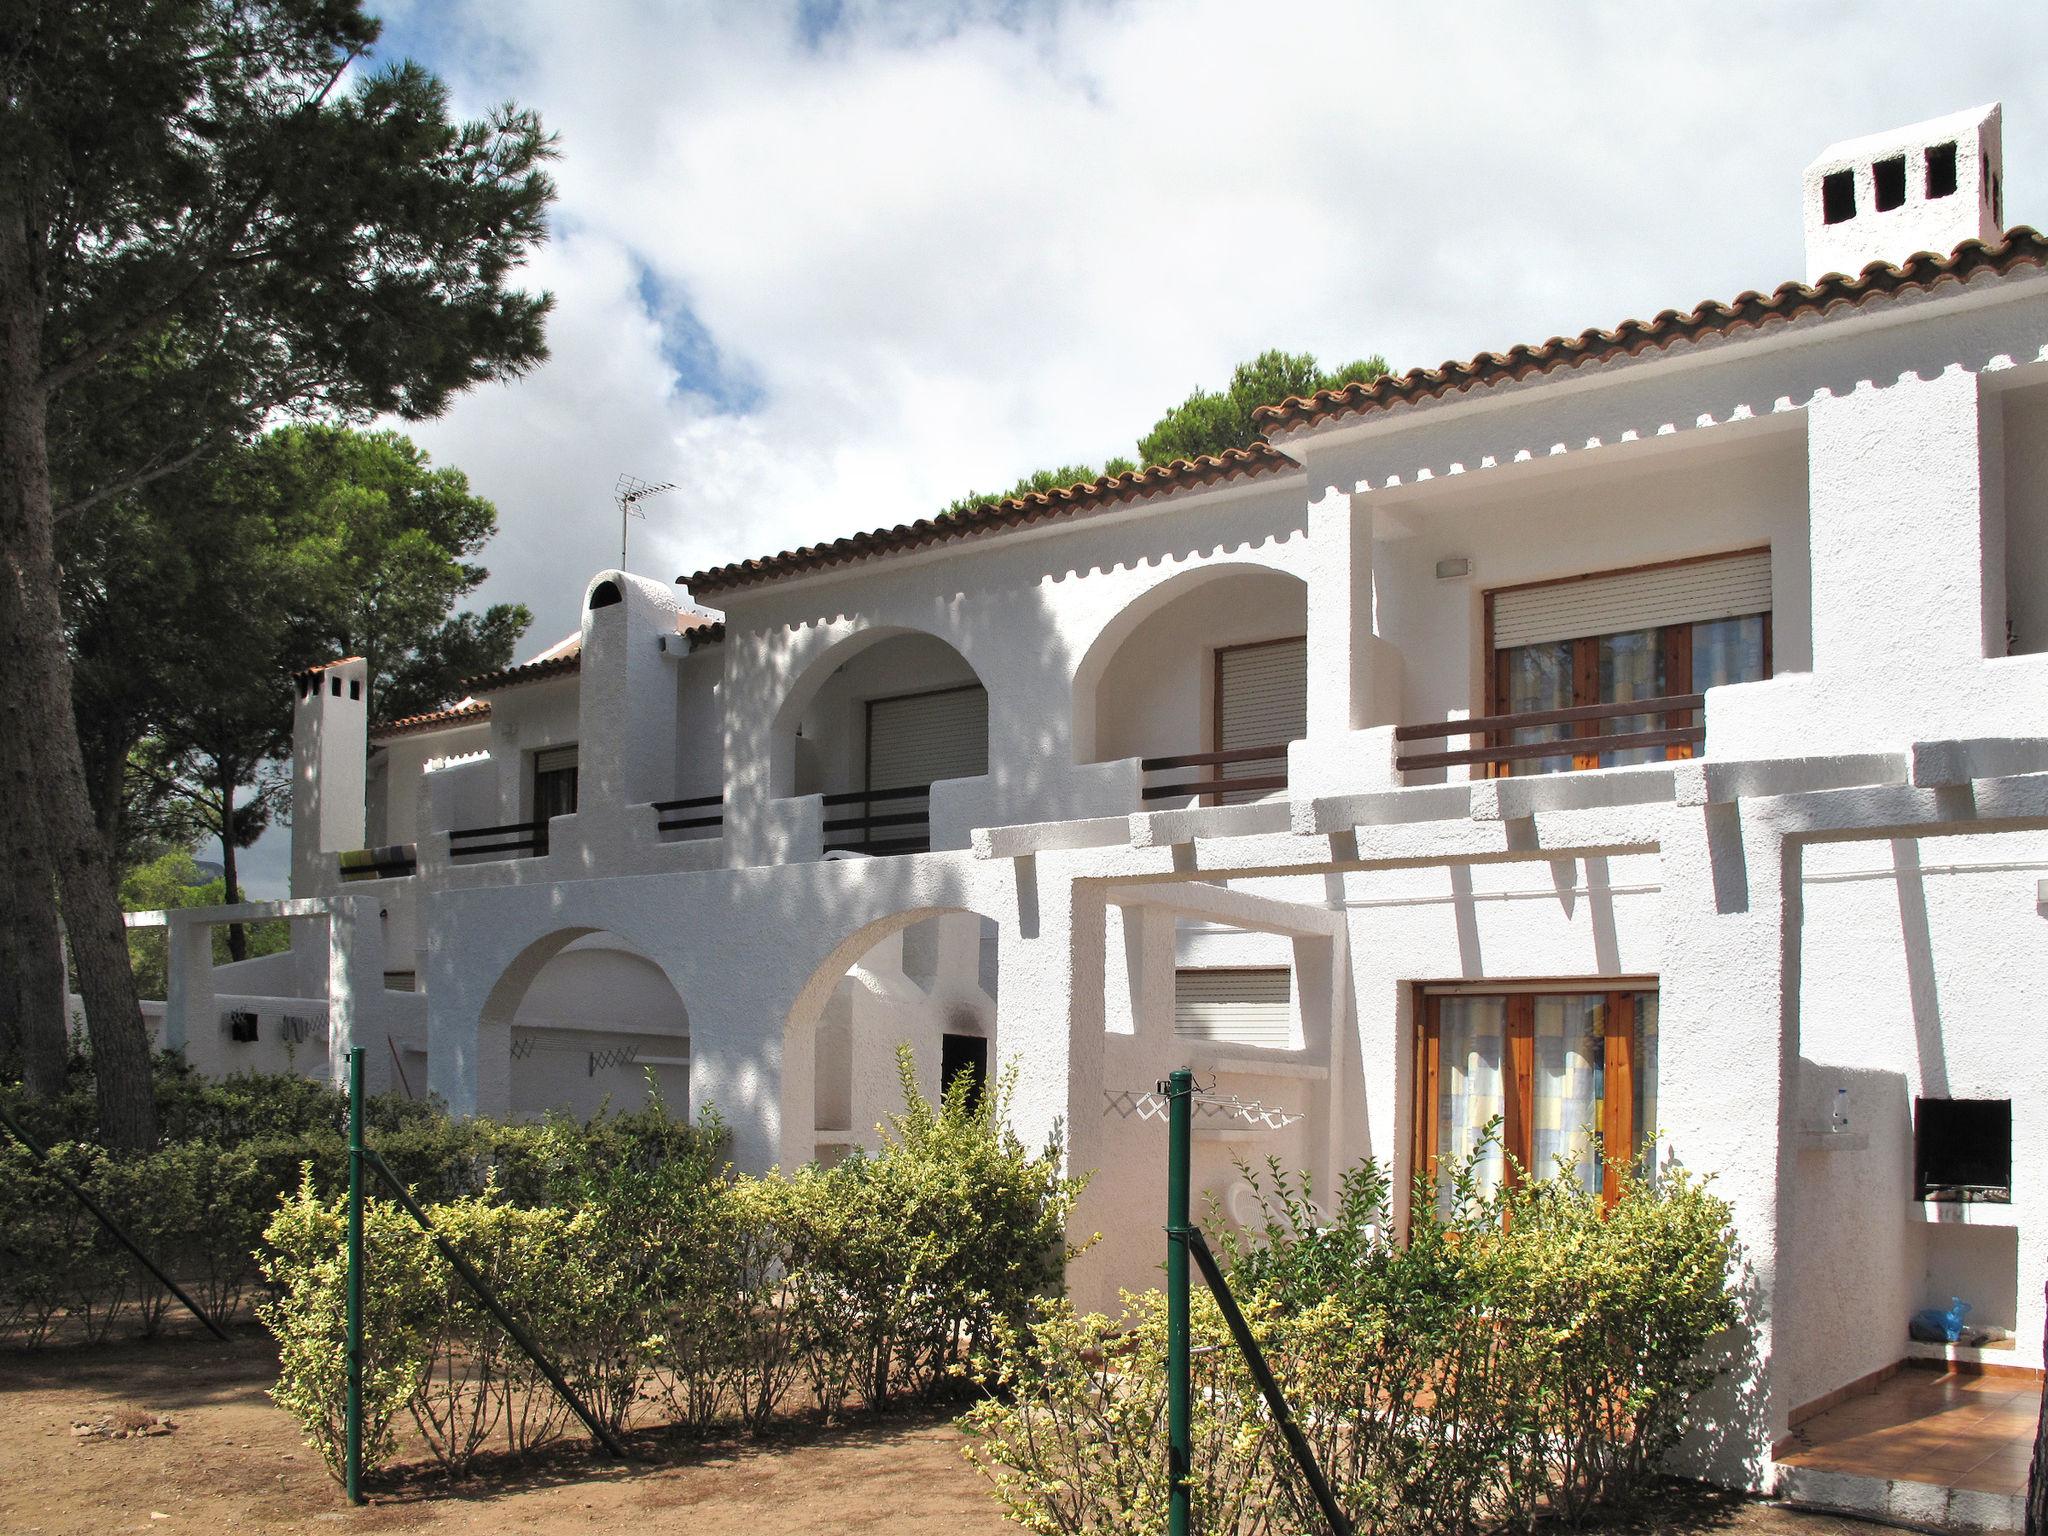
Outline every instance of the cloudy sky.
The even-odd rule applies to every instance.
[[[2005,101],[2008,217],[2048,224],[2048,6],[2011,4],[1595,5],[1380,4],[1255,6],[1232,0],[633,3],[629,0],[375,0],[387,26],[380,57],[414,56],[443,76],[466,114],[508,99],[538,110],[561,142],[553,233],[527,280],[556,294],[551,362],[520,382],[478,390],[413,435],[501,509],[485,600],[524,600],[537,615],[527,652],[571,630],[585,577],[618,555],[612,485],[622,471],[679,486],[633,528],[632,569],[660,577],[927,514],[970,488],[994,490],[1041,466],[1126,454],[1163,408],[1268,345],[1315,352],[1328,364],[1376,351],[1406,369],[1798,278],[1800,169],[1827,143],[1996,99]]]

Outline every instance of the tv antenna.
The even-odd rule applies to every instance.
[[[622,572],[627,571],[627,544],[629,520],[635,516],[645,520],[645,514],[640,509],[640,503],[678,487],[672,482],[651,484],[635,476],[621,473],[616,482],[614,492],[621,516],[621,554],[619,568]]]

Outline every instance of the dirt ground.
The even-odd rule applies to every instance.
[[[267,1338],[251,1330],[224,1347],[200,1337],[0,1356],[0,1533],[10,1536],[94,1536],[117,1532],[272,1532],[492,1530],[547,1533],[631,1530],[638,1536],[773,1536],[782,1532],[888,1532],[895,1536],[1013,1532],[960,1452],[960,1436],[943,1417],[907,1412],[864,1418],[832,1431],[798,1426],[765,1441],[678,1445],[636,1441],[647,1459],[620,1469],[578,1445],[452,1484],[430,1470],[375,1488],[369,1506],[353,1511],[297,1429],[264,1395],[275,1368]],[[1876,1536],[1880,1528],[1706,1495],[1678,1500],[1667,1518],[1642,1529],[1752,1536]],[[145,1425],[157,1416],[171,1421],[170,1432],[117,1438],[80,1438],[73,1424]]]

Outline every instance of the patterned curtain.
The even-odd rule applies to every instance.
[[[1506,999],[1499,997],[1445,997],[1439,1001],[1440,1039],[1438,1122],[1439,1215],[1451,1218],[1450,1174],[1474,1153],[1489,1122],[1504,1114],[1503,1077],[1505,1043]],[[1475,1169],[1480,1190],[1489,1193],[1499,1185],[1504,1171],[1504,1156],[1496,1137]]]
[[[1600,1125],[1603,1091],[1605,995],[1545,995],[1534,998],[1534,1068],[1530,1176],[1538,1180],[1556,1175],[1560,1159],[1592,1192],[1601,1188],[1601,1166],[1594,1139]]]

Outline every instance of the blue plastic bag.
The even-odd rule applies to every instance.
[[[1914,1314],[1909,1325],[1909,1334],[1914,1339],[1927,1342],[1955,1343],[1961,1340],[1965,1331],[1967,1316],[1972,1309],[1970,1304],[1952,1296],[1951,1305],[1947,1310],[1935,1308],[1922,1309]]]

